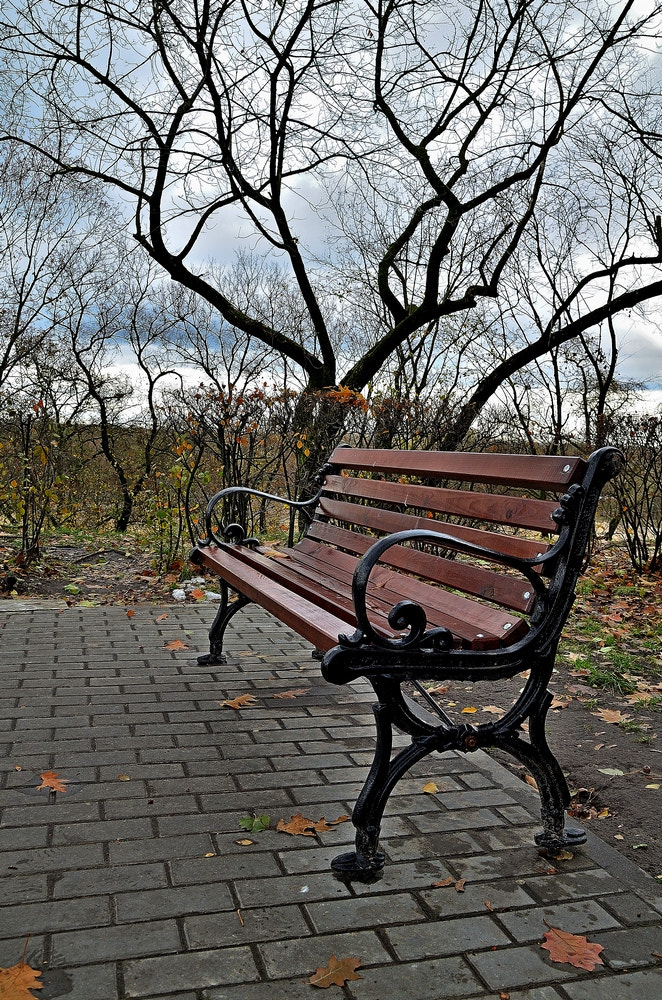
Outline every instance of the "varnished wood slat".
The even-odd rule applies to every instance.
[[[312,602],[292,592],[263,573],[250,566],[225,549],[220,549],[215,546],[208,546],[197,549],[198,560],[219,575],[233,588],[273,614],[320,650],[325,651],[337,645],[339,634],[347,633],[347,623],[341,618],[319,607]]]
[[[530,611],[534,602],[530,585],[522,577],[507,575],[454,559],[450,560],[430,553],[404,546],[394,546],[382,556],[381,562],[441,584],[452,587],[515,610],[526,612]],[[349,530],[327,522],[315,521],[311,526],[308,537],[342,548],[359,556],[363,555],[375,541],[374,537]]]
[[[520,558],[534,558],[548,550],[548,545],[520,537],[492,532],[422,517],[394,512],[322,497],[318,506],[318,512],[333,519],[387,533],[412,529],[423,529],[446,534],[502,553]]]
[[[337,493],[350,497],[362,498],[402,505],[403,509],[413,507],[440,513],[552,533],[557,533],[558,527],[550,515],[558,508],[558,502],[527,498],[400,483],[384,480],[331,475],[326,477],[324,486],[325,492]]]
[[[381,474],[412,475],[427,478],[439,478],[462,482],[490,483],[494,485],[540,490],[564,488],[581,480],[587,464],[581,459],[574,457],[515,455],[491,453],[476,453],[367,449],[338,447],[331,456],[330,463],[339,468],[375,472]]]
[[[372,578],[373,588],[370,592],[374,600],[381,595],[390,607],[402,600],[413,600],[425,609],[431,624],[444,625],[462,640],[462,645],[473,648],[492,648],[499,645],[509,644],[528,627],[523,620],[491,607],[409,577],[405,577],[379,564],[373,571]],[[330,574],[335,563],[345,571],[355,562],[351,556],[325,546],[317,546],[308,539],[303,539],[292,552],[296,558],[309,558],[311,565],[323,565]]]

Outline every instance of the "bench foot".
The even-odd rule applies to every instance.
[[[548,851],[560,850],[579,846],[585,843],[587,839],[586,833],[582,828],[576,827],[566,827],[560,835],[552,832],[543,830],[534,835],[534,840],[537,846]]]
[[[354,851],[336,856],[331,862],[331,868],[336,877],[342,880],[352,880],[366,882],[372,882],[381,878],[385,862],[385,856],[383,852],[377,852],[369,857]]]
[[[227,658],[224,654],[211,652],[197,657],[197,663],[200,665],[222,665],[227,664]]]

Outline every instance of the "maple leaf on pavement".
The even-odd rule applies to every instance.
[[[598,954],[604,949],[601,945],[588,942],[585,936],[575,935],[557,928],[551,927],[545,934],[541,947],[549,951],[551,960],[560,963],[567,963],[579,968],[592,972],[596,966],[604,964]]]
[[[10,968],[0,968],[0,1000],[35,1000],[35,994],[29,991],[43,989],[43,984],[36,980],[41,977],[41,972],[33,969],[22,960]]]
[[[174,639],[169,641],[164,644],[164,649],[172,650],[176,650],[189,649],[190,647],[179,639]]]
[[[628,721],[632,718],[630,715],[623,715],[620,711],[602,708],[591,713],[591,714],[600,718],[606,723],[615,724]]]
[[[304,694],[308,692],[308,688],[300,688],[296,689],[293,689],[272,695],[274,699],[280,699],[284,700],[293,699],[300,695]]]
[[[348,981],[363,979],[356,972],[356,968],[361,966],[361,959],[353,958],[345,958],[341,960],[332,955],[327,966],[318,968],[308,981],[309,984],[322,988],[327,988],[331,985],[343,986]]]
[[[276,829],[281,832],[285,832],[292,835],[315,836],[316,833],[330,831],[336,825],[349,819],[348,815],[342,815],[335,820],[328,821],[323,817],[317,821],[312,821],[299,813],[290,818],[289,823],[282,819],[278,823]]]
[[[42,779],[42,784],[36,787],[38,789],[47,788],[54,792],[58,791],[63,792],[67,792],[66,783],[67,779],[60,779],[59,776],[60,772],[46,771],[40,774],[40,778]]]
[[[219,703],[221,706],[228,707],[235,709],[239,709],[243,707],[251,707],[257,703],[256,698],[251,694],[242,694],[233,699],[229,699]]]

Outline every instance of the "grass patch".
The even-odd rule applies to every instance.
[[[634,693],[637,689],[636,683],[626,678],[614,669],[607,665],[589,665],[586,681],[590,686],[610,691],[615,694],[619,694],[624,695]]]

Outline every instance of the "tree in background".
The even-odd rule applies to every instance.
[[[662,292],[659,158],[660,104],[651,44],[662,28],[659,6],[624,2],[499,3],[303,0],[285,3],[256,0],[173,0],[130,7],[109,0],[101,7],[30,0],[3,5],[2,43],[16,80],[6,111],[7,135],[49,155],[54,170],[109,185],[119,203],[132,208],[135,239],[172,279],[207,302],[231,327],[284,359],[311,392],[341,386],[360,392],[377,380],[389,361],[458,316],[475,316],[463,327],[473,339],[478,325],[487,336],[459,346],[466,374],[439,445],[456,448],[496,390],[522,369],[628,310],[642,307]],[[226,254],[239,240],[279,268],[291,309],[268,312],[261,297],[241,294],[230,269],[208,263],[210,246]],[[342,410],[320,411],[320,446],[342,426]]]

